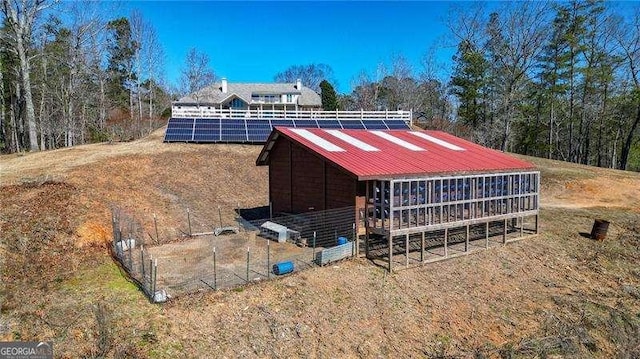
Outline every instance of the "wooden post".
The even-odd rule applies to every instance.
[[[364,216],[365,224],[365,257],[369,259],[369,211],[370,185],[370,181],[366,181],[366,185],[365,206],[365,212]],[[374,220],[375,218],[375,207],[374,209]]]
[[[538,234],[539,232],[539,216],[537,213],[535,216],[535,233]]]
[[[470,227],[468,224],[466,227],[466,235],[465,248],[465,252],[468,252],[469,250],[470,231]]]
[[[247,255],[246,272],[246,282],[249,283],[249,272],[250,254],[250,248],[248,247],[247,251]]]
[[[409,265],[409,234],[406,234],[405,237],[405,251],[406,261],[405,259],[406,267],[410,266]]]
[[[140,252],[141,256],[141,268],[143,283],[144,281],[145,275],[144,256],[144,252],[143,245],[141,245],[140,248],[141,248]]]
[[[393,268],[392,262],[393,252],[393,238],[390,231],[389,233],[388,231],[388,238],[389,254],[389,258],[388,269],[390,273],[392,272]]]
[[[270,279],[270,241],[271,240],[267,239],[267,278]]]
[[[190,216],[190,210],[188,207],[187,211],[188,223],[188,231],[190,232],[188,232],[190,237],[192,236],[192,232]]]
[[[485,248],[489,248],[489,222],[485,222]]]
[[[503,244],[506,244],[507,230],[507,221],[506,217],[503,221]]]
[[[353,256],[357,256],[359,247],[358,248],[359,243],[358,238],[356,231],[356,226],[355,221],[352,226],[353,236],[354,237],[353,241],[352,250],[352,254]]]
[[[445,228],[444,231],[444,252],[445,258],[448,257],[448,228]]]
[[[217,290],[217,279],[216,260],[216,249],[214,246],[213,251],[213,265],[214,283],[214,290]]]
[[[157,217],[155,213],[154,212],[153,218],[154,216],[154,222],[156,238],[156,243],[159,243],[159,235],[157,223]]]
[[[425,233],[423,230],[421,233],[421,252],[420,261],[422,262],[424,261],[425,245]]]
[[[152,302],[155,302],[155,297],[157,278],[157,257],[154,262],[153,271],[153,281],[151,297],[152,298]]]
[[[133,272],[133,265],[132,258],[133,252],[132,243],[132,239],[130,236],[127,241],[129,243],[127,243],[129,251],[129,270]]]
[[[148,286],[149,284],[149,289],[147,290],[151,291],[152,290],[153,278],[153,260],[152,256],[150,256],[149,263],[149,272],[150,270],[149,277],[149,281]],[[146,282],[146,279],[145,277],[145,281]],[[146,287],[146,284],[145,282],[145,284]]]
[[[313,256],[312,261],[313,263],[316,259],[316,231],[314,231],[313,234]]]

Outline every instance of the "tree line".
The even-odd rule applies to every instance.
[[[501,3],[490,8],[480,3],[451,9],[447,23],[456,51],[447,77],[442,76],[432,54],[426,54],[418,74],[401,54],[394,56],[388,65],[380,64],[372,75],[364,71],[354,79],[351,93],[339,96],[337,108],[348,110],[413,110],[418,123],[428,128],[441,129],[469,138],[480,144],[500,150],[603,167],[640,171],[640,6],[631,3],[620,9],[621,4],[590,0],[565,2],[523,2]],[[287,71],[288,77],[332,75],[327,65],[318,73],[318,66],[295,66]],[[317,78],[310,83],[320,83]],[[290,70],[298,70],[294,76]]]
[[[363,71],[353,78],[350,93],[336,94],[332,67],[327,64],[294,65],[275,74],[274,81],[292,83],[298,79],[321,95],[324,108],[330,110],[413,110],[415,121],[425,127],[446,130],[492,148],[542,157],[612,168],[640,170],[640,5],[587,0],[566,2],[475,3],[469,6],[452,5],[446,21],[449,42],[432,46],[417,69],[400,53],[371,71]],[[111,139],[123,140],[140,137],[163,125],[170,108],[170,101],[182,94],[192,93],[214,82],[216,78],[207,55],[192,48],[187,55],[179,82],[174,89],[164,79],[164,52],[153,27],[138,12],[116,19],[105,18],[104,2],[57,2],[50,0],[3,0],[0,57],[0,149],[6,152],[49,149]],[[439,63],[434,50],[444,46],[457,49],[451,62]],[[65,8],[57,14],[49,9],[61,6]]]
[[[0,147],[4,152],[35,151],[115,139],[124,140],[139,137],[160,126],[160,116],[169,106],[171,98],[163,77],[163,50],[153,27],[140,13],[134,12],[126,17],[111,19],[105,18],[105,3],[89,2],[68,2],[62,3],[46,0],[25,0],[17,1],[3,0],[1,9],[4,19],[0,33]],[[63,11],[53,12],[54,6]]]
[[[450,82],[451,92],[459,103],[456,121],[471,128],[475,140],[486,145],[503,150],[585,164],[614,168],[640,170],[640,138],[638,129],[640,122],[640,7],[619,9],[620,4],[595,1],[573,1],[569,2],[527,2],[505,5],[497,11],[486,11],[482,6],[463,12],[450,23],[451,32],[458,41],[453,72]]]

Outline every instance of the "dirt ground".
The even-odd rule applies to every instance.
[[[263,206],[267,200],[267,168],[255,167],[258,146],[161,144],[161,130],[146,139],[129,143],[102,144],[24,155],[0,156],[0,340],[53,340],[56,357],[140,357],[144,358],[245,357],[377,358],[384,357],[489,358],[640,358],[640,174],[530,158],[542,172],[541,235],[462,257],[389,274],[365,260],[347,261],[229,290],[199,292],[158,305],[150,304],[110,258],[105,243],[111,239],[110,207],[117,206],[131,212],[148,234],[153,235],[153,214],[158,218],[160,243],[191,246],[193,254],[207,260],[210,237],[189,242],[184,236],[187,209],[191,212],[194,231],[208,231],[219,222],[217,207],[221,208],[224,225],[233,225],[237,209]],[[581,235],[590,230],[595,217],[612,221],[606,241],[594,241]],[[243,240],[229,238],[230,246],[245,247]],[[176,266],[186,265],[184,258],[173,258]]]
[[[148,252],[159,262],[157,287],[166,290],[169,295],[173,297],[202,290],[209,290],[213,287],[219,289],[227,289],[247,284],[247,252],[249,252],[249,282],[255,282],[276,277],[271,271],[273,264],[283,261],[293,261],[295,271],[312,267],[313,248],[302,248],[290,243],[282,243],[250,234],[244,230],[237,234],[223,235],[217,236],[209,235],[196,237],[179,242],[150,247]],[[214,248],[215,252],[216,269],[214,274]]]

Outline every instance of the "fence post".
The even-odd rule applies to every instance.
[[[355,222],[353,223],[352,224],[352,237],[353,235],[352,242],[352,256],[356,256],[357,252],[356,244],[357,242],[356,226]]]
[[[214,282],[214,290],[217,290],[217,281],[216,262],[216,249],[214,246],[213,251],[213,264]]]
[[[141,264],[142,280],[144,284],[145,273],[144,260],[144,252],[143,245],[141,245],[141,249],[140,253],[141,257]]]
[[[246,282],[249,283],[249,272],[250,254],[250,249],[248,246],[247,251],[247,257],[246,274]]]
[[[188,225],[189,235],[191,238],[192,234],[191,224],[190,215],[190,210],[191,209],[187,208]]]
[[[153,258],[154,257],[150,256],[149,263],[149,271],[150,269],[149,278],[148,289],[149,291],[153,290]],[[145,281],[146,283],[146,279],[145,277]],[[145,288],[146,290],[146,287]]]
[[[316,231],[314,231],[313,234],[313,253],[312,262],[314,262],[316,257]]]
[[[112,209],[112,222],[113,238],[112,236],[113,241],[114,251],[116,250],[117,236],[117,227],[118,227],[116,223],[115,209]]]
[[[216,247],[213,247],[213,290],[218,290],[218,276],[216,272]]]
[[[270,241],[269,239],[265,239],[267,240],[267,279],[270,279]]]
[[[153,275],[153,283],[152,298],[152,302],[155,302],[156,283],[157,281],[157,257],[154,262]]]
[[[157,217],[155,213],[153,215],[154,219],[154,223],[156,238],[156,243],[159,243],[159,235],[157,221]]]
[[[129,253],[129,270],[133,272],[131,274],[133,278],[133,274],[134,276],[133,269],[132,252],[133,252],[132,243],[132,239],[130,236],[127,241]]]

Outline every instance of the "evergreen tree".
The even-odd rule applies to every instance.
[[[326,111],[334,111],[338,109],[338,102],[336,93],[333,87],[326,79],[320,82],[319,86],[321,90],[321,94],[322,108]]]
[[[452,92],[459,99],[458,118],[465,124],[476,128],[483,123],[485,119],[485,115],[483,107],[483,99],[486,84],[485,80],[488,68],[488,64],[482,53],[470,42],[466,40],[459,43],[457,54],[454,57],[455,66],[454,73],[451,80]]]
[[[124,108],[129,107],[131,89],[136,78],[134,67],[135,54],[139,49],[139,45],[133,40],[132,36],[131,27],[128,19],[124,17],[108,22],[107,27],[109,34],[107,49],[108,53],[108,62],[107,71],[109,77],[107,87],[107,95],[114,103],[114,105]]]

